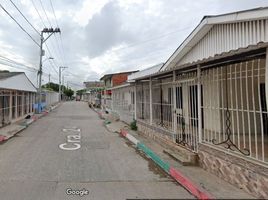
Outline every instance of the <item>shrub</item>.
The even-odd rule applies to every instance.
[[[133,120],[130,125],[131,130],[132,130],[136,131],[138,128],[136,124],[136,120]]]

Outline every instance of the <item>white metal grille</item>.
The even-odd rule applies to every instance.
[[[150,99],[149,94],[150,96],[149,87],[149,82],[142,82],[138,84],[137,83],[136,90],[136,98],[137,104],[136,102],[137,107],[137,111],[136,109],[137,115],[137,119],[144,120],[142,121],[149,122],[150,120]]]
[[[112,102],[113,111],[115,111],[120,117],[120,119],[128,123],[132,122],[134,118],[134,87],[132,86],[126,86],[126,87],[114,89],[112,90],[113,98],[113,104]]]
[[[163,79],[157,79],[152,81],[152,122],[154,125],[162,127],[168,130],[173,130],[173,95],[172,78],[167,78]]]
[[[175,128],[176,138],[175,136],[176,143],[181,144],[190,149],[197,152],[198,134],[198,102],[197,73],[195,72],[185,74],[180,74],[176,76],[175,87],[175,101],[176,99],[175,108],[175,124],[176,124]]]
[[[266,162],[268,161],[268,121],[267,108],[265,94],[265,58],[259,58],[252,60],[215,68],[203,70],[201,75],[202,85],[202,92],[203,138],[203,142],[216,143],[212,141],[223,142],[223,145],[214,145],[218,147],[223,146],[228,148],[228,143],[224,142],[228,140],[227,127],[226,121],[230,121],[230,140],[235,145],[230,146],[229,150],[233,150],[233,152],[240,152],[244,154],[249,153],[249,157]],[[229,118],[226,114],[229,113]]]

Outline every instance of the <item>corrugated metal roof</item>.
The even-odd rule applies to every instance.
[[[161,63],[153,66],[140,71],[132,74],[128,76],[128,82],[134,81],[135,79],[139,79],[145,76],[159,72],[159,71],[163,65],[165,63]]]
[[[165,63],[162,68],[162,70],[166,70],[173,67],[177,63],[205,36],[215,24],[220,24],[238,22],[250,20],[263,19],[267,19],[268,17],[268,7],[260,7],[262,8],[258,8],[247,10],[239,11],[231,13],[224,14],[212,16],[205,16],[198,25],[182,43],[168,59]]]
[[[191,63],[189,63],[176,67],[171,68],[163,71],[159,71],[151,74],[149,74],[146,76],[141,77],[134,79],[137,80],[148,79],[148,78],[156,76],[164,75],[169,73],[175,70],[177,70],[185,68],[189,68],[196,65],[201,64],[215,60],[222,59],[228,57],[237,55],[242,53],[246,53],[251,51],[268,47],[268,42],[261,42],[256,45],[250,45],[244,48],[240,48],[235,50],[231,50],[228,52],[224,52],[220,54],[217,54],[213,57],[205,58],[201,60],[195,61]]]
[[[28,78],[24,72],[0,72],[0,88],[3,89],[9,89],[13,90],[24,91],[37,92],[37,90],[35,86],[33,84]]]
[[[0,71],[0,80],[12,77],[23,73],[25,72],[12,72]]]
[[[100,80],[104,80],[109,78],[113,76],[113,75],[124,74],[131,74],[139,71],[137,70],[133,71],[121,72],[116,73],[106,74],[102,77],[101,76]]]

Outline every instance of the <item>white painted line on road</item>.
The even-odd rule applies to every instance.
[[[74,135],[75,134],[69,135],[67,137],[67,142],[65,143],[60,144],[59,147],[60,149],[69,151],[72,150],[77,150],[81,148],[81,134],[80,134],[81,131],[82,130],[76,127],[70,127],[72,128],[68,127],[70,128],[63,128],[62,131],[65,132],[79,132],[79,133]]]

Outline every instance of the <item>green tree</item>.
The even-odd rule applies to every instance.
[[[69,99],[73,96],[74,92],[72,89],[66,89],[65,88],[64,93]]]

